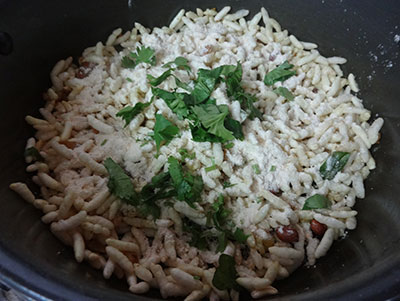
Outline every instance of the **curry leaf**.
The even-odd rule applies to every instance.
[[[328,208],[330,205],[330,201],[324,196],[319,194],[315,194],[307,199],[306,200],[302,209],[302,210],[306,210],[319,209]]]
[[[324,179],[332,180],[338,172],[342,170],[346,164],[351,154],[347,152],[343,152],[337,151],[330,156],[328,158],[321,166],[319,170],[322,177]]]
[[[241,288],[236,281],[238,275],[235,266],[235,261],[233,257],[225,254],[221,254],[218,262],[219,264],[215,272],[212,280],[212,284],[217,288],[221,290],[225,290],[230,289],[240,290]]]
[[[279,95],[280,95],[287,99],[288,101],[292,101],[294,99],[294,95],[285,87],[280,87],[272,91]]]

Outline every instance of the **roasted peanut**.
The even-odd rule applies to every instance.
[[[278,238],[284,242],[293,243],[293,242],[297,242],[299,240],[299,236],[297,230],[289,226],[282,226],[284,227],[279,227],[276,231]]]
[[[321,223],[314,219],[310,222],[310,227],[313,232],[316,236],[322,237],[326,230],[327,230],[327,226],[326,225]]]

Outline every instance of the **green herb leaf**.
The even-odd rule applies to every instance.
[[[233,257],[225,254],[221,254],[219,258],[219,264],[212,280],[212,284],[217,288],[221,290],[233,289],[238,291],[242,288],[237,284],[236,280],[238,276],[235,266],[235,261]]]
[[[128,106],[119,111],[116,115],[118,117],[122,117],[122,118],[125,122],[125,123],[124,127],[128,126],[132,120],[146,108],[152,103],[150,102],[145,103],[137,102],[134,107],[130,106]]]
[[[205,171],[208,172],[212,171],[217,169],[217,168],[215,164],[214,164],[210,166],[205,168]]]
[[[260,174],[261,172],[260,168],[258,164],[254,164],[253,166],[252,164],[253,171],[254,169],[255,174]]]
[[[272,172],[276,171],[276,166],[272,165],[270,169],[270,172]]]
[[[330,205],[330,201],[324,196],[319,194],[315,194],[307,199],[306,200],[302,209],[302,210],[306,210],[319,209],[328,208]]]
[[[233,133],[225,128],[224,124],[225,118],[229,115],[229,110],[227,105],[218,105],[220,106],[209,104],[203,104],[205,105],[197,106],[193,107],[193,110],[201,122],[204,127],[208,130],[208,132],[227,141],[234,139]]]
[[[122,67],[127,68],[128,68],[132,69],[136,67],[136,62],[133,60],[128,56],[124,56],[121,61],[121,63]]]
[[[194,153],[189,153],[189,151],[187,149],[183,148],[179,149],[178,151],[181,156],[181,160],[183,161],[187,158],[191,160],[192,160],[196,157]]]
[[[238,242],[244,244],[247,242],[247,238],[251,235],[248,235],[244,234],[243,230],[239,228],[236,228],[235,232],[233,234],[233,238]]]
[[[229,143],[228,143],[223,146],[225,149],[229,149],[233,147],[235,145],[233,144],[235,143],[231,142]]]
[[[223,188],[227,188],[235,186],[237,184],[232,184],[228,181],[225,181],[223,184]]]
[[[201,125],[201,124],[196,126],[190,125],[192,136],[192,140],[198,142],[225,142],[223,141],[225,140],[210,133]]]
[[[222,231],[217,235],[218,244],[216,250],[216,252],[222,252],[224,251],[226,247],[228,242],[228,238],[226,232]]]
[[[195,82],[194,90],[193,90],[192,94],[194,101],[194,106],[201,103],[208,99],[218,83],[221,81],[221,74],[225,74],[234,68],[235,66],[224,65],[214,69],[199,69],[198,73],[198,77]]]
[[[154,139],[156,143],[157,153],[158,153],[160,148],[163,143],[167,144],[177,135],[179,131],[178,127],[174,125],[162,115],[160,114],[156,114],[156,122],[154,128]]]
[[[262,113],[255,107],[254,106],[254,102],[258,101],[257,100],[255,96],[248,93],[243,92],[239,92],[236,96],[236,97],[239,101],[241,104],[242,109],[244,109],[249,115],[248,117],[252,120],[256,117],[260,119],[261,121],[262,117]]]
[[[133,82],[131,78],[127,77],[126,80],[129,82]]]
[[[201,250],[206,250],[209,244],[207,240],[207,234],[201,226],[195,223],[187,218],[183,218],[183,230],[186,232],[191,234],[191,239],[189,242],[189,244]]]
[[[260,119],[262,118],[262,114],[258,109],[254,107],[253,103],[257,101],[257,99],[255,96],[245,92],[241,86],[242,72],[242,68],[240,63],[238,61],[237,66],[229,66],[224,70],[226,73],[225,80],[224,80],[227,86],[227,92],[228,96],[233,98],[239,101],[242,109],[248,113],[251,120],[256,117]]]
[[[122,200],[129,203],[136,204],[135,200],[137,196],[130,178],[120,166],[110,158],[107,158],[103,163],[109,175],[108,187],[111,193],[115,195]]]
[[[189,113],[188,107],[187,106],[184,101],[185,97],[188,97],[188,94],[184,93],[170,92],[157,88],[152,88],[152,91],[153,95],[162,99],[163,99],[170,109],[181,119],[188,117]]]
[[[30,157],[35,161],[43,161],[44,159],[39,152],[35,147],[30,147],[26,149],[25,148],[24,155],[26,157]]]
[[[294,95],[285,87],[280,87],[278,88],[273,90],[276,94],[280,95],[287,99],[288,101],[292,101],[294,99]]]
[[[201,176],[194,176],[188,172],[184,172],[181,165],[177,159],[173,157],[169,157],[168,160],[169,166],[168,170],[173,182],[177,195],[177,200],[184,201],[194,208],[194,202],[199,201],[201,197],[201,193],[203,189],[203,182]]]
[[[101,146],[104,146],[107,142],[109,140],[105,139],[104,139],[101,144]]]
[[[332,180],[338,172],[342,170],[345,166],[350,156],[350,153],[346,152],[342,152],[336,151],[330,156],[328,158],[321,166],[319,170],[322,177],[324,179]]]
[[[185,70],[188,72],[192,71],[191,70],[190,66],[188,65],[188,61],[186,58],[182,57],[178,57],[173,61],[169,62],[163,65],[164,68],[171,68],[172,65],[174,65],[179,69]]]
[[[134,68],[140,63],[147,63],[154,66],[156,63],[155,50],[149,47],[141,46],[143,47],[137,47],[136,50],[136,54],[135,52],[131,52],[128,56],[123,57],[122,62],[122,66],[126,68]]]
[[[168,172],[164,172],[157,175],[152,178],[151,182],[145,185],[142,189],[139,195],[140,199],[139,212],[144,216],[152,215],[154,218],[158,218],[160,215],[160,209],[156,203],[157,200],[167,199],[176,195],[176,193],[172,185],[171,180],[170,174]]]
[[[172,69],[169,69],[161,74],[160,76],[156,78],[149,74],[148,73],[147,78],[149,81],[150,85],[154,86],[158,86],[160,84],[166,79],[170,76],[172,75],[171,70]]]
[[[265,75],[264,82],[264,83],[269,86],[279,81],[283,82],[294,75],[296,75],[296,71],[290,69],[294,67],[294,66],[285,61],[285,62],[273,70],[269,72]]]
[[[225,126],[227,130],[231,131],[233,135],[236,139],[242,140],[244,139],[244,135],[242,131],[242,125],[238,121],[233,119],[229,116],[227,116],[224,122],[224,126]]]

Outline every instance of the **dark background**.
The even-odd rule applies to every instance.
[[[400,1],[341,1],[337,0],[315,1],[276,0],[218,1],[203,0],[187,1],[168,0],[88,1],[0,0],[0,30],[10,34],[14,42],[14,51],[8,56],[0,56],[0,132],[2,136],[0,142],[0,280],[38,299],[37,292],[48,298],[73,300],[94,299],[112,300],[147,299],[130,294],[124,281],[105,281],[100,273],[85,264],[76,264],[72,251],[56,240],[40,220],[41,213],[25,203],[7,187],[11,182],[27,180],[23,155],[26,139],[34,133],[23,120],[26,114],[38,115],[38,108],[44,104],[40,94],[50,86],[49,72],[56,62],[69,56],[78,57],[84,48],[94,45],[99,40],[105,41],[113,29],[121,27],[128,31],[136,20],[147,27],[167,25],[180,8],[191,9],[231,5],[233,9],[248,8],[254,15],[263,5],[271,15],[300,40],[318,43],[321,54],[328,57],[334,55],[346,57],[349,62],[343,66],[344,73],[354,72],[361,90],[360,96],[369,110],[385,119],[381,143],[372,151],[378,165],[366,182],[367,197],[356,204],[359,225],[355,231],[351,231],[346,239],[335,242],[328,255],[318,260],[316,268],[301,268],[286,280],[275,283],[280,292],[275,298],[298,300],[322,299],[383,300],[400,296],[400,221],[399,149],[400,103],[399,43],[395,43],[395,35],[400,35]],[[152,292],[153,298],[160,295]]]

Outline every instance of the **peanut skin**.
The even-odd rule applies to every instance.
[[[299,236],[297,230],[292,227],[288,226],[282,226],[284,227],[279,227],[276,231],[278,238],[284,242],[291,243],[296,242],[299,240]]]

